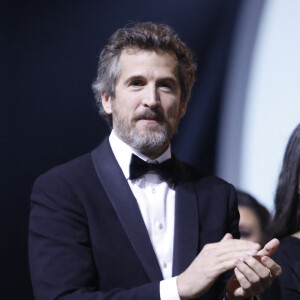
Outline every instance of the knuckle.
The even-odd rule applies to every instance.
[[[203,252],[207,251],[207,245],[206,245],[201,249],[200,253],[205,253]]]
[[[204,245],[204,247],[202,249],[202,251],[208,251],[210,247],[210,244],[208,244]]]
[[[227,271],[228,267],[227,268],[226,264],[218,264],[219,268],[219,270],[222,274],[223,273],[226,271]]]
[[[248,290],[252,287],[251,283],[247,281],[245,281],[243,285],[243,289]]]
[[[258,284],[260,282],[260,278],[257,274],[256,276],[252,276],[254,277],[251,279],[251,281],[253,284]]]
[[[270,272],[268,271],[267,271],[263,272],[263,274],[261,276],[262,279],[264,280],[270,277]]]
[[[213,256],[215,252],[215,250],[213,246],[213,244],[206,244],[202,249],[202,251],[201,251],[204,256]]]

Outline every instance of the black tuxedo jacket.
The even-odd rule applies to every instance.
[[[33,187],[29,231],[29,257],[32,283],[35,295],[38,300],[70,299],[74,300],[129,299],[159,300],[159,283],[162,278],[161,271],[135,198],[113,154],[107,138],[95,150],[70,162],[55,168],[38,178]],[[176,188],[175,228],[174,245],[173,275],[178,275],[186,269],[206,243],[218,242],[227,231],[238,237],[238,212],[234,188],[222,180],[205,174],[194,168],[176,160],[176,168],[180,178]],[[224,294],[225,273],[201,299],[220,299]]]

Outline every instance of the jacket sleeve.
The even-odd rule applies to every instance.
[[[229,211],[228,221],[229,219],[227,232],[230,232],[233,236],[234,238],[239,239],[240,237],[239,227],[239,223],[240,215],[239,217],[238,207],[237,196],[235,188],[231,185],[230,184],[229,204],[228,213]]]
[[[62,177],[47,174],[40,177],[34,185],[31,200],[31,207],[29,227],[29,259],[31,279],[36,300],[52,300],[56,299],[67,300],[96,300],[109,299],[113,300],[148,299],[160,299],[159,292],[159,282],[148,283],[134,287],[126,288],[117,288],[106,291],[101,290],[99,286],[95,264],[93,258],[91,243],[89,236],[89,230],[88,221],[81,203],[72,192],[72,188],[68,186],[68,182]]]

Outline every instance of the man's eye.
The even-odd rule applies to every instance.
[[[172,90],[172,85],[171,84],[167,82],[164,82],[160,84],[160,87],[164,89]]]
[[[132,86],[139,87],[139,86],[143,86],[143,82],[141,81],[133,81],[129,84]]]

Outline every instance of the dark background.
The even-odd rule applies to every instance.
[[[27,255],[27,233],[30,191],[36,177],[50,168],[73,158],[94,148],[108,132],[105,122],[98,116],[91,89],[91,84],[95,78],[99,52],[114,31],[130,22],[141,21],[151,21],[170,24],[180,36],[195,53],[198,61],[197,79],[187,113],[180,125],[178,134],[172,144],[174,152],[183,160],[212,172],[214,171],[216,141],[224,78],[236,19],[240,9],[241,0],[151,0],[67,1],[0,1],[0,81],[1,95],[0,128],[1,147],[0,156],[0,184],[1,198],[0,221],[0,299],[26,300],[33,298],[30,282]]]

